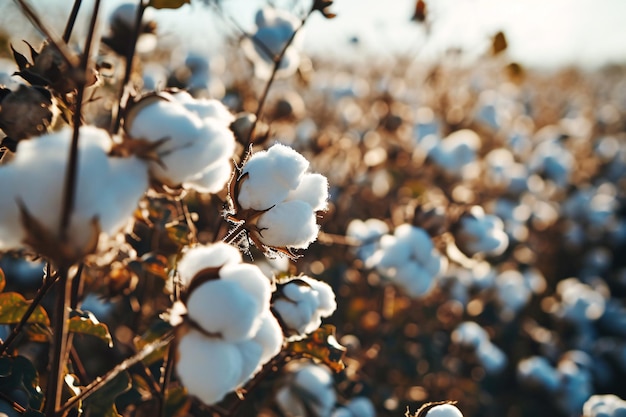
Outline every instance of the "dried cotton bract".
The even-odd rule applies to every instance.
[[[244,53],[254,63],[255,74],[258,78],[265,79],[269,78],[273,70],[275,57],[279,56],[301,24],[300,20],[289,12],[268,7],[259,10],[254,18],[257,28],[250,38],[244,38],[242,42]],[[300,61],[299,53],[297,47],[299,43],[300,36],[296,35],[291,44],[285,52],[278,69],[276,76],[285,77],[292,75],[298,68]]]
[[[288,146],[276,144],[267,150],[253,154],[245,163],[238,178],[231,185],[231,198],[234,206],[231,219],[238,222],[243,221],[254,243],[261,248],[270,248],[278,250],[282,248],[306,249],[317,238],[318,228],[315,212],[327,209],[328,189],[328,179],[322,175],[308,172],[309,162],[300,154]]]
[[[3,185],[0,203],[0,251],[23,248],[27,239],[30,246],[39,252],[61,262],[74,261],[94,250],[100,231],[107,235],[112,235],[120,231],[131,218],[138,202],[148,187],[147,165],[135,157],[122,158],[108,156],[113,141],[106,131],[92,127],[80,127],[75,196],[74,204],[65,241],[61,241],[59,233],[69,149],[73,132],[69,129],[20,142],[15,156],[11,162],[0,167],[0,181]],[[46,231],[33,234],[33,223],[37,224]],[[25,217],[32,219],[30,234],[26,227]],[[20,204],[25,212],[20,214]]]
[[[224,243],[217,243],[212,245],[193,247],[186,252],[177,266],[181,282],[185,290],[183,297],[184,307],[180,303],[175,305],[174,311],[187,313],[182,316],[172,315],[172,324],[179,324],[177,334],[177,374],[189,392],[208,405],[218,402],[228,393],[242,386],[268,361],[280,351],[283,341],[281,329],[276,319],[270,312],[269,307],[271,292],[270,282],[257,267],[251,264],[244,264],[237,249]]]
[[[164,93],[146,96],[132,106],[126,118],[125,130],[132,139],[143,140],[154,147],[157,160],[150,163],[150,172],[153,178],[169,187],[177,187],[181,186],[203,192],[216,192],[222,189],[230,177],[231,171],[231,160],[235,147],[234,137],[228,126],[235,119],[220,101],[205,99],[195,99],[185,92],[179,92],[174,94]]]

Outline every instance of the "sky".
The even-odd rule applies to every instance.
[[[574,64],[586,67],[595,67],[609,63],[626,63],[626,0],[426,0],[431,30],[427,37],[423,26],[410,21],[416,0],[336,0],[331,9],[338,17],[328,21],[317,13],[307,22],[304,38],[304,52],[315,54],[330,54],[337,57],[354,57],[417,54],[425,59],[438,57],[450,48],[462,48],[469,57],[478,56],[486,50],[492,35],[501,30],[506,34],[509,45],[508,54],[512,59],[529,66],[550,67]],[[153,16],[159,21],[162,34],[178,38],[191,49],[215,50],[222,43],[218,35],[226,30],[233,30],[232,22],[217,18],[198,0],[191,0],[192,4],[177,10],[154,10]],[[220,0],[229,18],[248,30],[253,29],[253,16],[259,6],[267,2],[263,0]],[[62,15],[71,8],[72,0],[30,0],[31,4],[41,9],[55,3],[55,14]],[[293,9],[294,3],[302,9],[310,4],[310,0],[272,0],[279,6]],[[102,16],[106,16],[121,0],[103,0]],[[83,5],[84,20],[93,0],[84,0]],[[13,2],[6,1],[5,8]]]

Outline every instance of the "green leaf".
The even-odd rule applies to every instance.
[[[1,293],[4,289],[6,285],[6,282],[5,275],[2,269],[0,267],[0,291]]]
[[[191,401],[187,393],[186,388],[180,386],[166,390],[165,411],[165,415],[173,417],[183,417],[187,415],[191,405]]]
[[[39,385],[38,374],[33,364],[26,358],[21,355],[16,357],[4,357],[0,359],[0,368],[1,372],[0,381],[0,390],[4,391],[19,390],[27,394],[29,407],[36,409],[40,409],[43,403],[44,395]]]
[[[109,347],[113,347],[112,337],[107,326],[104,324],[99,322],[95,316],[91,312],[76,310],[72,313],[74,316],[70,318],[68,330],[74,333],[89,335],[96,337],[107,343]]]
[[[172,327],[170,323],[159,318],[141,337],[135,340],[135,346],[138,351],[143,349],[147,345],[161,339],[166,334],[172,330]],[[146,357],[143,361],[145,365],[149,366],[163,359],[168,349],[168,345],[158,349],[157,349]]]
[[[148,6],[158,9],[177,9],[181,7],[185,4],[189,4],[192,2],[189,0],[151,0]]]
[[[120,415],[117,410],[115,403],[116,398],[130,389],[132,385],[132,381],[130,375],[127,371],[124,371],[100,388],[93,394],[85,400],[85,404],[84,409],[88,409],[90,417],[119,417]]]
[[[31,303],[31,301],[26,300],[21,294],[14,292],[0,294],[0,324],[15,324],[20,321],[28,309]],[[37,323],[46,326],[50,326],[50,320],[44,308],[40,305],[35,308],[33,313],[29,318],[27,322],[30,323]]]

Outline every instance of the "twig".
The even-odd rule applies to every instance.
[[[70,220],[70,217],[73,210],[78,167],[78,153],[79,131],[81,123],[81,117],[82,103],[85,87],[85,82],[89,59],[90,51],[93,39],[100,4],[100,0],[96,0],[84,49],[81,59],[80,68],[83,74],[77,87],[76,100],[76,107],[73,114],[73,133],[68,164],[65,179],[64,195],[62,209],[62,214],[60,226],[60,234],[61,240],[64,240]]]
[[[139,0],[139,3],[135,20],[135,25],[127,52],[126,59],[125,73],[119,95],[118,100],[117,112],[114,116],[114,120],[110,132],[114,134],[118,132],[121,124],[122,110],[126,104],[129,95],[128,86],[131,77],[136,46],[141,30],[141,24],[145,10],[148,6],[148,3],[144,3],[144,0]]]
[[[72,10],[67,22],[63,35],[63,40],[66,44],[69,42],[74,25],[81,5],[82,0],[75,0]]]
[[[168,345],[174,338],[173,332],[169,332],[160,339],[146,346],[134,355],[120,363],[105,375],[97,378],[83,389],[80,394],[69,399],[56,414],[52,414],[49,416],[61,416],[81,401],[87,398],[103,385],[112,380],[122,372],[141,361],[157,350]]]
[[[65,357],[67,337],[68,332],[67,327],[67,323],[69,320],[69,311],[67,307],[67,302],[71,296],[71,280],[68,276],[68,270],[65,268],[59,271],[59,276],[60,290],[56,297],[54,323],[52,357],[52,361],[49,372],[45,398],[45,412],[46,416],[53,416],[61,403],[65,364],[63,360]]]
[[[4,342],[0,346],[0,355],[3,355],[15,340],[32,315],[52,286],[57,282],[58,274],[50,276],[49,265],[48,267],[48,274],[45,278],[42,286],[40,287],[28,308],[18,323],[16,324],[11,333]]]
[[[61,404],[65,365],[68,353],[68,336],[69,307],[72,297],[72,280],[68,273],[69,265],[60,265],[59,279],[61,291],[57,295],[55,310],[55,318],[53,338],[52,363],[48,380],[45,406],[46,416],[53,416]],[[84,50],[81,58],[80,69],[83,76],[79,78],[76,96],[76,107],[73,114],[73,134],[64,186],[60,228],[59,233],[61,241],[65,241],[74,204],[78,171],[78,146],[81,121],[82,100],[84,93],[86,76],[91,48],[101,0],[96,0],[94,6]]]
[[[159,399],[157,417],[166,417],[165,410],[166,412],[165,402],[167,398],[167,387],[171,378],[174,366],[175,350],[175,344],[170,344],[166,357],[162,374],[159,382],[161,395]]]
[[[241,160],[245,160],[251,142],[258,122],[262,114],[265,103],[271,86],[280,67],[283,58],[287,50],[294,40],[297,34],[304,26],[308,17],[316,10],[312,7],[307,14],[302,18],[300,26],[295,29],[278,55],[273,57],[274,66],[271,74],[260,97],[255,117],[247,137],[246,143],[244,143]]]

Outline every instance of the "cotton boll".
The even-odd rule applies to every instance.
[[[261,324],[257,332],[253,338],[262,348],[262,352],[259,363],[264,364],[279,353],[282,347],[283,341],[283,334],[280,325],[275,317],[274,317],[268,309],[260,317]]]
[[[236,342],[251,338],[258,329],[261,324],[257,314],[260,308],[258,299],[241,288],[237,282],[224,280],[212,280],[197,287],[190,294],[187,302],[188,316],[206,331],[212,334],[220,335],[223,340],[229,342]]]
[[[183,286],[188,287],[195,275],[203,269],[214,268],[229,264],[236,264],[242,262],[242,256],[238,249],[231,245],[221,242],[206,246],[196,246],[188,249],[178,263],[177,268],[178,273]]]
[[[593,395],[583,404],[583,417],[620,417],[626,415],[626,402],[616,395],[612,394],[607,394],[603,395]]]
[[[100,229],[104,234],[111,235],[118,232],[131,218],[134,210],[147,188],[147,168],[143,162],[135,158],[116,158],[108,156],[112,141],[107,132],[101,129],[85,126],[80,129],[77,178],[74,205],[68,230],[68,241],[76,255],[83,253],[95,236],[94,221],[98,222]],[[53,235],[59,232],[68,155],[73,130],[68,129],[19,143],[17,153],[11,162],[0,167],[0,179],[4,182],[3,191],[4,195],[1,204],[0,249],[4,250],[22,248],[25,236],[18,208],[18,202],[23,204],[28,213]]]
[[[317,293],[317,297],[319,304],[317,308],[322,317],[326,317],[331,315],[335,311],[337,307],[336,298],[334,293],[331,287],[326,283],[306,276],[298,277],[311,286]]]
[[[321,323],[321,317],[315,313],[319,305],[319,301],[316,296],[316,292],[311,288],[304,285],[293,283],[289,283],[283,288],[284,298],[275,299],[272,305],[273,309],[288,329],[292,329],[301,335],[308,333],[318,328]]]
[[[260,216],[258,220],[257,225],[260,230],[260,239],[263,244],[276,247],[289,247],[299,249],[306,249],[317,237],[319,228],[316,222],[316,216],[311,206],[302,201],[296,200],[292,201],[288,201],[277,204],[271,209]]]
[[[236,345],[217,339],[209,338],[197,330],[191,329],[178,340],[177,350],[176,373],[190,394],[196,397],[206,404],[213,404],[221,400],[229,392],[237,388],[240,382],[243,368],[243,360],[241,352]]]
[[[406,289],[410,296],[415,297],[420,297],[429,292],[433,285],[434,281],[432,276],[422,267],[418,264],[413,262],[408,262],[403,265],[398,266],[393,274],[394,282],[396,282]]]
[[[235,343],[236,348],[239,350],[242,360],[241,374],[239,380],[238,378],[237,386],[244,385],[260,368],[260,362],[263,351],[263,347],[253,339]]]
[[[549,363],[547,359],[541,356],[534,356],[522,360],[518,363],[517,370],[517,376],[520,381],[525,384],[546,389],[550,392],[556,391],[560,385],[560,376],[556,369]]]
[[[269,302],[271,295],[271,289],[270,282],[256,265],[250,264],[229,264],[221,268],[219,273],[220,279],[224,281],[235,282],[256,300],[256,308],[255,313],[260,314],[269,308]]]
[[[265,210],[286,199],[290,191],[296,189],[300,183],[302,176],[309,167],[309,163],[304,157],[288,146],[276,144],[267,150],[253,154],[243,167],[241,176],[242,181],[237,200],[240,206],[245,209]]]
[[[452,404],[440,404],[431,408],[425,415],[425,417],[463,417],[463,415],[457,407]]]
[[[346,405],[346,409],[350,411],[352,416],[357,417],[376,417],[376,411],[370,399],[366,397],[355,397]]]
[[[151,172],[154,177],[168,186],[175,187],[192,179],[207,170],[220,161],[227,160],[233,154],[235,146],[234,136],[225,123],[215,118],[202,118],[187,109],[170,95],[164,93],[159,96],[150,96],[145,98],[132,108],[127,117],[125,128],[131,138],[156,142],[164,140],[157,148],[157,153],[161,160],[162,164],[154,162],[150,163]]]
[[[305,173],[302,177],[300,183],[296,189],[289,192],[289,193],[285,200],[297,200],[304,201],[312,207],[314,211],[326,210],[328,206],[328,181],[326,177],[320,174],[312,173]]]
[[[507,357],[504,352],[491,342],[480,344],[476,350],[476,355],[479,361],[487,373],[497,373],[503,370],[507,363]]]
[[[223,103],[216,99],[194,98],[186,91],[181,91],[171,95],[188,110],[197,115],[203,119],[214,119],[220,122],[225,126],[229,126],[235,119],[235,117],[226,107]]]
[[[186,181],[183,185],[186,188],[194,189],[200,193],[216,193],[222,190],[232,175],[232,163],[225,159],[224,161],[220,161],[214,164],[199,174]]]
[[[489,342],[488,334],[480,325],[474,322],[463,322],[453,331],[451,337],[453,342],[466,346],[476,348],[481,344],[485,342]]]
[[[308,395],[309,405],[317,416],[325,416],[329,415],[333,408],[336,400],[336,395],[332,386],[333,382],[331,374],[326,368],[313,364],[309,364],[304,366],[296,372],[293,383],[297,390]],[[303,399],[307,397],[302,396]]]

